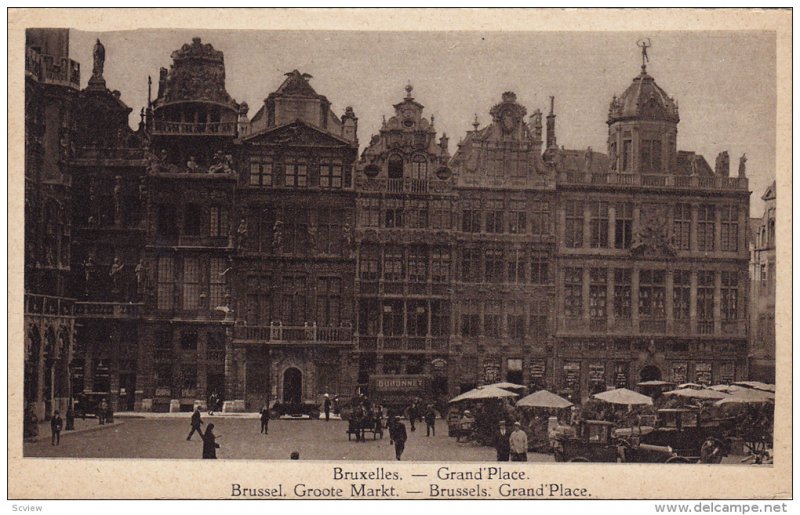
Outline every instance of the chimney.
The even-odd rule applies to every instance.
[[[550,111],[547,117],[546,128],[546,138],[547,148],[557,148],[557,144],[555,128],[555,120],[556,116],[554,113],[554,96],[550,96]]]

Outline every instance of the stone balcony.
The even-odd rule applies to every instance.
[[[80,90],[80,64],[73,60],[66,58],[57,58],[53,56],[41,54],[32,48],[26,48],[25,61],[25,67],[26,75],[33,77],[42,83],[69,87],[76,90]]]
[[[558,333],[563,336],[665,336],[679,336],[686,337],[693,336],[716,337],[729,336],[739,338],[746,338],[746,320],[701,321],[697,320],[675,320],[640,318],[639,320],[625,319],[587,319],[580,317],[564,317],[559,320]]]
[[[408,335],[402,336],[374,336],[356,335],[357,347],[361,350],[408,351],[447,351],[449,340],[447,336],[412,336]]]
[[[238,325],[234,326],[234,341],[238,343],[253,343],[266,344],[271,346],[300,345],[306,345],[310,344],[321,345],[347,346],[353,344],[353,327],[332,327],[312,325],[296,326],[288,326],[275,322],[268,326],[258,326]]]
[[[616,188],[642,188],[696,190],[735,191],[748,191],[748,178],[716,176],[708,177],[661,174],[657,175],[627,174],[614,173],[600,174],[589,174],[581,172],[559,172],[557,180],[558,184],[584,186],[608,186]]]
[[[235,137],[237,132],[237,122],[189,122],[156,120],[153,124],[152,133],[155,136],[169,136],[173,135],[190,136],[212,136]]]
[[[76,302],[74,305],[75,316],[82,318],[124,319],[132,319],[141,318],[144,307],[144,303],[105,302]]]
[[[360,177],[356,179],[356,189],[362,191],[370,192],[424,194],[429,193],[449,193],[453,191],[453,186],[451,181],[447,180],[402,178],[396,179]]]

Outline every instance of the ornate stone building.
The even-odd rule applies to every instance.
[[[551,325],[554,315],[554,218],[555,180],[553,168],[542,160],[542,113],[537,109],[526,123],[527,109],[518,103],[514,92],[505,92],[500,103],[491,107],[491,123],[480,129],[476,116],[474,127],[459,144],[450,164],[455,172],[458,204],[455,227],[456,248],[454,281],[454,330],[450,350],[456,386],[462,391],[478,385],[500,381],[547,386],[553,365],[549,359],[553,343]],[[552,120],[548,119],[548,144],[555,146],[555,134]]]
[[[658,380],[711,384],[746,378],[748,275],[747,232],[749,201],[744,161],[740,165],[738,175],[730,176],[727,152],[721,153],[713,170],[701,155],[676,149],[678,106],[641,66],[643,70],[621,96],[612,100],[608,117],[608,157],[592,152],[556,151],[549,157],[557,169],[558,271],[556,282],[558,313],[554,354],[557,390],[578,398],[612,386],[634,386],[641,381]]]
[[[448,138],[444,134],[437,142],[433,115],[428,119],[423,116],[424,107],[412,97],[413,86],[407,85],[405,98],[393,106],[396,114],[383,122],[379,133],[373,137],[361,156],[356,180],[357,212],[355,247],[358,257],[358,271],[356,279],[358,384],[365,390],[371,377],[383,375],[430,376],[434,395],[446,396],[453,386],[452,368],[448,366],[450,337],[452,329],[452,280],[455,238],[454,229],[455,190],[453,176],[447,165],[449,159]]]
[[[761,218],[752,218],[750,227],[752,232],[750,241],[751,261],[751,287],[749,347],[749,379],[771,383],[775,383],[775,315],[776,273],[776,185],[774,181],[761,197],[766,204]]]

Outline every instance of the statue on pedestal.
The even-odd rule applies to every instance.
[[[105,48],[98,38],[94,47],[93,48],[93,69],[92,78],[102,78],[103,76],[105,56]]]
[[[237,228],[237,246],[242,249],[246,247],[248,232],[248,226],[247,222],[245,218],[241,218],[239,226]]]
[[[114,202],[114,223],[118,226],[122,225],[122,213],[123,209],[122,202],[122,177],[118,175],[115,178],[115,185],[113,190]]]
[[[143,299],[145,290],[146,278],[146,268],[143,259],[140,259],[136,266],[134,270],[136,279],[136,291],[138,299]]]
[[[95,273],[97,267],[92,253],[90,253],[83,263],[85,280],[85,294],[88,299],[90,292],[90,288],[92,288],[95,282]]]
[[[274,223],[273,228],[273,253],[281,253],[283,248],[283,222],[279,220]]]
[[[741,178],[746,178],[746,165],[747,159],[746,154],[742,154],[740,158],[739,166],[738,171],[738,177]]]
[[[109,272],[109,276],[112,280],[113,288],[114,293],[119,293],[122,279],[121,275],[124,265],[119,258],[114,258],[114,261],[111,267]]]

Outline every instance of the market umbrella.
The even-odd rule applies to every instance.
[[[735,385],[739,385],[758,390],[770,392],[775,392],[775,384],[769,384],[757,381],[741,381],[733,383]]]
[[[525,397],[519,400],[516,404],[517,407],[528,407],[551,408],[566,408],[572,406],[573,404],[567,400],[557,395],[546,390],[540,390]]]
[[[728,393],[733,393],[733,392],[745,389],[744,387],[740,386],[733,385],[719,384],[720,385],[715,385],[708,387],[711,390]]]
[[[663,395],[681,396],[680,397],[699,399],[710,399],[717,400],[727,398],[728,394],[722,392],[709,389],[700,389],[700,390],[688,388],[665,391]]]
[[[684,383],[677,386],[681,389],[685,388],[689,388],[700,389],[704,388],[704,386],[700,384],[689,382],[688,383]]]
[[[676,384],[671,382],[658,380],[649,380],[651,381],[646,381],[638,383],[637,386],[651,387],[660,386],[673,386]]]
[[[487,386],[495,387],[507,390],[523,390],[527,388],[523,385],[507,382],[497,382]]]
[[[469,400],[476,400],[495,399],[511,397],[517,397],[518,394],[491,385],[489,386],[482,386],[461,394],[450,400],[449,403],[459,402]]]
[[[629,405],[652,405],[652,398],[625,388],[617,388],[593,395],[593,398],[614,404]]]
[[[749,404],[766,403],[772,401],[774,398],[774,393],[751,389],[743,389],[741,390],[735,391],[725,398],[720,400],[715,403],[717,405],[732,403]]]

